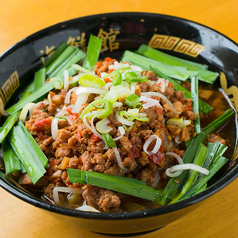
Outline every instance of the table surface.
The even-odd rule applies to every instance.
[[[29,1],[25,0],[1,0],[0,17],[0,54],[19,41],[29,35],[48,26],[70,19],[93,14],[122,11],[141,11],[171,15],[180,17],[195,21],[208,26],[222,33],[238,43],[238,27],[237,0],[199,0],[201,1],[187,0],[180,1],[174,0],[167,1],[141,0],[123,0],[117,1],[105,0],[104,2],[100,0],[87,0],[85,5],[83,1],[75,0],[66,1],[60,0],[33,0]],[[238,229],[238,205],[237,201],[238,197],[238,178],[222,190],[205,201],[199,208],[177,221],[155,232],[139,237],[146,237],[150,238],[159,237],[222,237],[237,237]],[[44,212],[16,198],[0,188],[0,204],[1,208],[0,217],[0,237],[9,238],[16,237],[21,238],[52,237],[56,238],[61,237],[89,237],[94,238],[103,236],[99,235],[62,223]]]

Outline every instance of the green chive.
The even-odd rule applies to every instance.
[[[71,46],[67,46],[67,48],[53,61],[50,65],[46,67],[46,72],[47,76],[51,75],[68,57],[76,51],[76,48]]]
[[[11,115],[20,110],[24,107],[27,103],[32,102],[36,100],[47,93],[54,88],[50,83],[46,83],[46,84],[42,86],[42,87],[37,90],[33,92],[27,97],[20,100],[15,104],[11,107],[6,110],[7,113]]]
[[[42,176],[43,176],[46,171],[43,166],[40,160],[32,155],[29,150],[28,145],[25,144],[20,136],[16,127],[13,127],[11,131],[8,135],[7,137],[9,142],[14,150],[14,151],[18,157],[25,168],[30,178],[34,185]]]
[[[12,149],[8,141],[9,140],[4,140],[2,144],[3,153],[3,157],[4,161],[5,169],[7,175],[21,170],[21,164],[18,158],[15,153]]]
[[[202,178],[195,182],[195,184],[181,197],[179,201],[183,200],[192,196],[198,193],[198,192],[220,169],[228,162],[228,158],[227,160],[226,158],[221,156],[222,157],[219,157],[215,160],[214,161],[211,165],[208,170],[209,170],[209,175],[206,175],[202,177]]]
[[[83,67],[91,71],[93,71],[96,64],[98,60],[101,49],[102,41],[103,40],[93,35],[90,35],[88,45],[86,56],[83,65]]]
[[[154,201],[158,201],[161,191],[145,185],[135,182],[131,181],[136,179],[131,179],[127,180],[127,178],[121,179],[121,177],[119,176],[110,175],[96,172],[85,171],[76,169],[67,169],[68,176],[70,182],[76,183],[89,184],[107,189],[119,192],[133,196],[138,197],[145,199]]]
[[[191,79],[191,98],[193,102],[192,106],[193,108],[193,112],[197,115],[196,119],[194,123],[194,129],[196,133],[200,133],[201,131],[200,120],[199,111],[199,107],[198,86],[198,77],[196,76],[192,76]]]
[[[13,115],[8,116],[6,120],[0,129],[0,143],[4,143],[3,142],[7,135],[10,131],[14,125],[17,120],[18,120],[20,113],[21,112],[16,112],[12,114]]]
[[[176,57],[170,55],[162,52],[156,49],[150,47],[146,45],[141,45],[137,52],[149,58],[156,60],[160,62],[163,62],[169,65],[174,66],[186,66],[188,70],[194,71],[198,71],[198,74],[199,80],[212,84],[217,79],[219,74],[218,73],[207,70],[207,66],[201,64],[186,60]]]
[[[154,68],[150,67],[151,70],[159,76],[167,80],[173,84],[176,91],[182,91],[184,94],[185,98],[191,98],[191,93],[174,80],[166,75],[162,72],[156,68]],[[212,108],[211,106],[200,99],[198,99],[199,101],[199,110],[207,114],[213,110],[213,106]]]
[[[200,173],[196,171],[192,170],[190,170],[186,179],[185,183],[182,188],[179,194],[175,197],[174,197],[170,203],[170,204],[175,202],[185,194],[194,183],[198,177]],[[206,146],[201,143],[200,144],[197,153],[192,163],[200,166],[204,166],[202,165],[204,164],[208,154],[208,150]]]
[[[34,82],[33,80],[34,84],[34,91],[40,88],[45,84],[46,78],[46,71],[45,67],[43,68],[42,68],[35,73]],[[36,102],[41,101],[44,99],[44,94],[43,96],[36,100]]]
[[[184,81],[190,77],[190,76],[198,74],[197,73],[197,71],[188,71],[185,67],[171,66],[149,58],[139,55],[127,50],[128,51],[125,51],[122,58],[122,62],[128,62],[134,65],[138,65],[139,66],[143,69],[148,70],[146,71],[150,70],[150,67],[156,68],[163,72],[164,74],[182,81]]]
[[[53,53],[46,61],[44,65],[43,66],[43,67],[47,67],[55,60],[56,60],[57,57],[66,49],[68,45],[67,46],[66,42],[62,42]]]
[[[47,158],[35,140],[27,129],[21,121],[20,120],[17,124],[21,130],[21,134],[23,135],[22,139],[24,139],[25,143],[25,144],[30,145],[27,147],[33,151],[30,152],[39,158],[41,162],[44,167],[47,167],[48,160]]]

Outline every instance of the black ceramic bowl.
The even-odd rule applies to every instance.
[[[33,77],[34,72],[39,69],[51,51],[58,47],[61,42],[65,41],[69,44],[84,47],[86,46],[90,33],[103,38],[103,50],[102,57],[107,56],[119,59],[124,51],[128,49],[135,50],[143,43],[180,57],[207,64],[211,70],[224,73],[228,81],[224,85],[224,90],[232,94],[231,86],[238,86],[238,71],[237,67],[238,57],[238,45],[228,38],[218,32],[200,24],[183,19],[164,15],[145,13],[111,13],[109,14],[93,15],[72,20],[55,25],[38,32],[26,38],[12,47],[0,57],[0,95],[4,102],[7,106],[17,100],[19,92],[29,84],[29,80]],[[30,195],[19,189],[5,179],[0,177],[0,185],[9,192],[20,199],[30,204],[43,209],[60,220],[64,221],[90,231],[107,234],[137,234],[154,230],[167,225],[183,216],[198,206],[207,198],[223,188],[237,177],[238,171],[238,167],[235,162],[231,162],[217,177],[217,182],[201,193],[189,199],[167,206],[149,210],[133,212],[119,213],[98,213],[84,212],[68,209],[54,205],[48,203]],[[233,140],[229,141],[231,145],[228,152],[228,157],[231,159],[236,146],[236,124],[234,119],[227,128],[232,134]]]

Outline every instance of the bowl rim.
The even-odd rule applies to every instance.
[[[225,187],[238,177],[238,165],[235,165],[234,168],[221,179],[211,186],[202,192],[195,195],[190,198],[177,202],[173,204],[151,209],[144,210],[140,211],[130,212],[106,213],[102,213],[88,212],[71,209],[52,204],[38,198],[31,196],[25,192],[21,190],[16,189],[10,182],[6,182],[0,175],[0,186],[7,191],[16,197],[30,204],[48,211],[62,215],[87,219],[101,219],[105,220],[110,219],[118,220],[125,219],[138,219],[144,217],[150,217],[158,215],[161,215],[180,210],[198,203],[202,201],[216,193]],[[64,24],[71,24],[72,22],[87,19],[98,17],[108,17],[120,15],[121,16],[125,15],[136,16],[154,16],[154,17],[158,16],[176,19],[182,21],[192,23],[198,26],[201,26],[214,32],[225,38],[232,43],[237,47],[238,47],[237,43],[222,33],[212,28],[200,23],[180,17],[164,14],[145,12],[126,11],[124,12],[117,12],[103,13],[84,16],[75,18],[54,24],[50,26],[44,28],[28,36],[14,44],[0,55],[0,61],[2,60],[15,50],[17,48],[29,41],[34,39],[41,33],[60,26]]]

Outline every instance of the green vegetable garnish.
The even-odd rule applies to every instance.
[[[113,147],[111,148],[116,147],[117,147],[115,142],[113,140],[110,134],[106,133],[108,134],[102,134],[102,135],[107,147]]]
[[[97,118],[102,119],[108,116],[112,113],[113,107],[111,102],[105,99],[99,99],[97,100],[96,100],[91,103],[84,109],[80,115],[80,117],[82,120],[84,116],[95,109],[96,108],[98,109],[96,115]]]
[[[120,85],[122,81],[122,76],[120,72],[118,70],[113,76],[112,80],[112,84],[115,86]]]
[[[87,87],[101,88],[106,85],[105,81],[104,80],[93,75],[88,74],[84,74],[83,76],[78,79],[79,82],[82,86]]]

